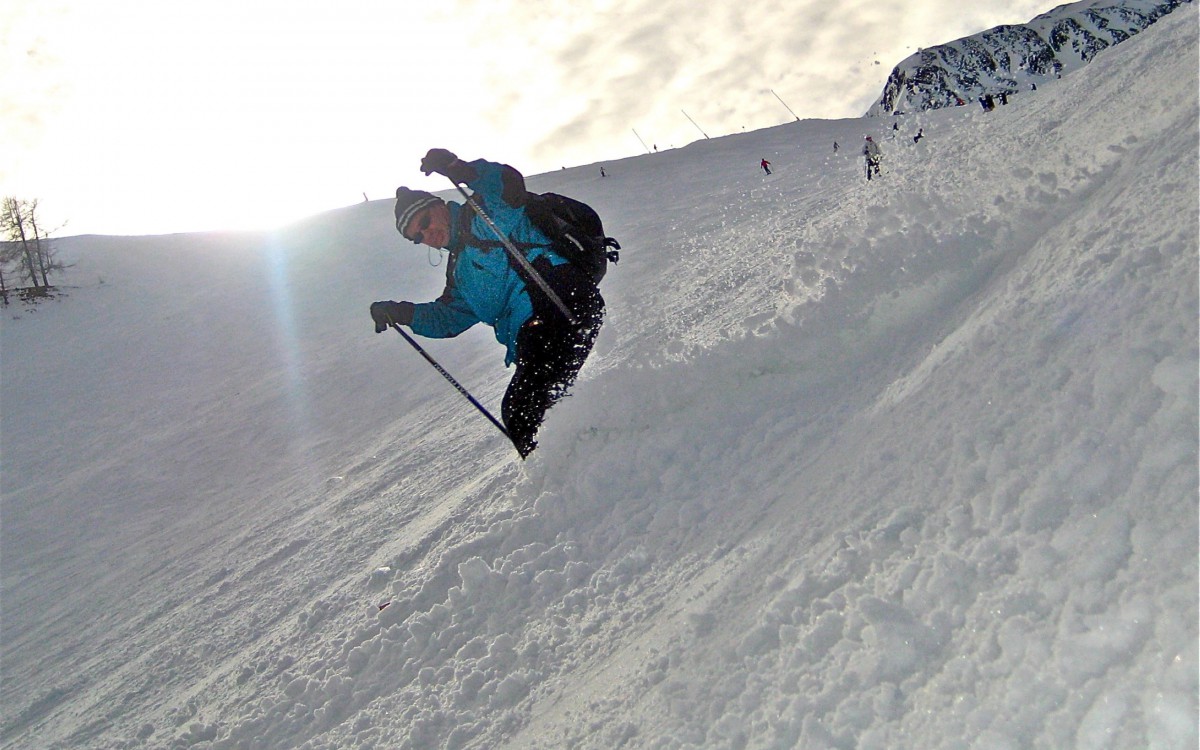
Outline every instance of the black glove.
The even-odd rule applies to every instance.
[[[434,172],[444,175],[447,175],[446,170],[450,164],[458,160],[457,156],[448,150],[440,148],[434,148],[429,150],[421,162],[421,171],[427,176]]]
[[[386,330],[394,324],[411,325],[414,314],[414,307],[413,303],[405,301],[398,302],[390,301],[377,301],[371,305],[370,310],[371,316],[375,323],[375,332],[380,333]]]

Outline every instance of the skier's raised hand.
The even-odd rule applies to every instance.
[[[450,164],[458,160],[458,157],[452,152],[446,149],[438,148],[434,148],[429,150],[421,162],[421,171],[427,176],[435,172],[442,175],[448,176],[446,171]]]

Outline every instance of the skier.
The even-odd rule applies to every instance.
[[[770,169],[770,162],[764,158],[760,161],[760,167],[762,168],[766,175],[771,175],[772,173]]]
[[[467,205],[444,201],[429,193],[401,187],[396,190],[395,228],[411,242],[449,251],[445,288],[439,299],[421,304],[388,300],[373,303],[370,310],[377,334],[396,324],[407,326],[420,336],[450,339],[481,321],[493,327],[497,340],[506,347],[506,366],[517,365],[502,402],[502,422],[521,456],[526,457],[538,446],[535,437],[547,410],[564,396],[590,352],[603,320],[604,301],[589,275],[552,249],[552,242],[532,224],[525,211],[526,191],[523,175],[513,167],[481,159],[465,162],[446,149],[434,148],[422,159],[421,169],[426,175],[436,172],[475,191],[472,199],[523,255],[549,287],[571,311],[574,323],[553,303],[551,297],[523,270],[518,270],[484,218]]]
[[[923,128],[919,128],[918,132],[913,139],[915,144],[918,143],[924,137],[923,132]]]
[[[833,150],[836,154],[837,153],[839,149],[839,145],[837,141],[833,141]]]
[[[865,158],[866,164],[866,177],[869,182],[872,176],[872,172],[878,177],[880,174],[880,165],[882,154],[879,146],[873,140],[871,136],[866,136],[862,152]]]

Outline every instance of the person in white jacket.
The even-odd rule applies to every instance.
[[[882,153],[880,147],[873,140],[871,136],[866,136],[862,152],[865,158],[866,164],[866,177],[869,182],[873,172],[876,176],[880,175],[880,164],[882,157]]]

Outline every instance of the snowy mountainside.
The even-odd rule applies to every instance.
[[[1000,26],[941,45],[921,50],[898,64],[890,74],[880,98],[868,111],[866,116],[886,116],[898,111],[912,112],[957,105],[959,99],[971,105],[984,94],[1008,94],[1029,89],[1088,63],[1101,50],[1126,40],[1190,0],[1085,0],[1057,7],[1025,24]]]
[[[594,204],[626,250],[603,284],[610,315],[573,395],[551,410],[538,451],[525,463],[393,332],[374,335],[366,308],[374,299],[429,299],[441,292],[445,262],[396,237],[387,200],[347,207],[273,233],[68,238],[61,246],[73,274],[67,298],[0,317],[2,508],[0,531],[0,745],[11,750],[85,748],[490,748],[1194,748],[1198,740],[1197,505],[1200,172],[1198,165],[1197,11],[1190,5],[1075,72],[990,113],[960,107],[905,116],[899,133],[879,119],[798,122],[620,161],[531,176],[530,187],[573,195]],[[491,334],[476,329],[455,340],[421,342],[488,405],[497,405],[509,374]],[[868,133],[883,143],[885,174],[867,185],[855,146]]]

